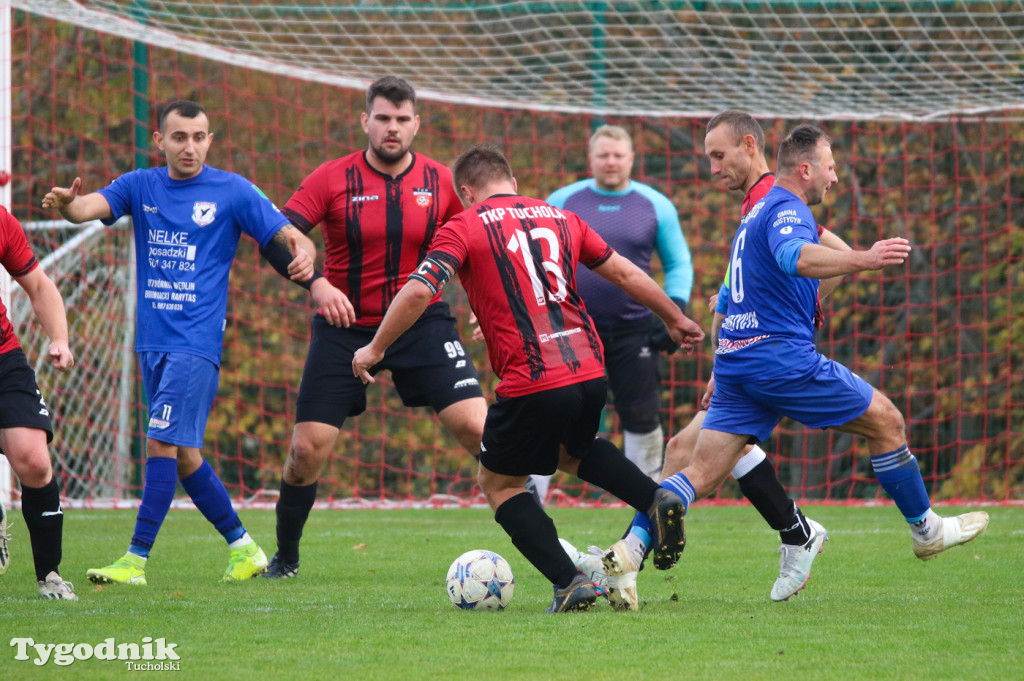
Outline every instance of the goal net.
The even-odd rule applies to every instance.
[[[475,141],[495,142],[508,152],[522,192],[541,197],[588,174],[585,148],[593,126],[606,120],[630,129],[638,152],[633,176],[673,198],[694,259],[695,285],[689,313],[707,329],[712,316],[701,301],[718,288],[740,203],[713,178],[701,150],[707,117],[724,108],[743,108],[761,118],[771,150],[794,123],[816,120],[833,136],[841,182],[815,215],[848,242],[861,248],[884,236],[907,236],[916,248],[907,268],[849,278],[829,301],[818,347],[880,387],[906,416],[911,442],[934,500],[1004,501],[1024,498],[1024,377],[1020,326],[1024,317],[1020,138],[1024,140],[1024,11],[1017,2],[674,2],[334,3],[15,0],[11,38],[11,97],[12,211],[26,225],[55,217],[37,207],[45,191],[81,175],[89,192],[143,162],[161,164],[149,137],[159,104],[180,97],[200,100],[210,112],[214,137],[210,165],[245,174],[280,206],[317,165],[366,146],[359,123],[367,83],[383,74],[401,75],[417,87],[422,124],[414,149],[446,163]],[[77,325],[102,305],[114,306],[103,324],[74,330],[73,347],[81,365],[69,375],[40,375],[56,415],[58,465],[67,494],[88,504],[129,503],[139,495],[146,416],[130,341],[130,231],[98,230],[70,248],[63,226],[47,226],[29,233],[39,257],[58,254],[50,267]],[[239,503],[272,503],[289,441],[311,314],[306,293],[277,276],[244,239],[233,269],[220,391],[210,418],[204,452]],[[340,507],[479,503],[474,463],[426,410],[404,408],[388,380],[370,389],[367,413],[347,423],[321,481],[321,503]],[[836,432],[808,431],[786,420],[765,445],[791,495],[834,503],[881,498],[863,443]],[[663,358],[661,415],[667,434],[680,430],[694,414],[713,361],[708,344],[694,355]],[[554,486],[561,503],[602,503],[609,498],[569,477]],[[494,384],[483,347],[466,342],[490,400]],[[446,292],[468,339],[468,307],[457,285]],[[24,305],[16,314],[23,340],[32,317]],[[613,409],[607,410],[606,431],[620,437]],[[114,410],[87,416],[87,409],[107,401]],[[726,485],[720,499],[739,498],[734,486]],[[98,374],[103,382],[74,384]]]
[[[1022,82],[1020,48],[1024,41],[1024,9],[1019,2],[960,1],[798,0],[753,3],[734,0],[703,2],[586,0],[479,2],[452,1],[377,3],[310,0],[303,2],[194,2],[179,0],[28,0],[27,10],[192,54],[335,85],[358,87],[384,73],[407,74],[420,84],[422,97],[479,105],[568,112],[709,116],[729,107],[775,118],[935,118],[1021,106]]]
[[[37,253],[41,253],[40,243],[49,240],[50,253],[40,259],[40,266],[59,286],[68,311],[69,332],[76,358],[75,368],[65,373],[56,372],[45,360],[50,341],[35,320],[28,295],[15,283],[11,285],[9,315],[16,323],[19,339],[35,370],[38,383],[55,421],[54,440],[50,446],[55,472],[63,482],[63,491],[69,499],[101,503],[121,497],[131,482],[130,451],[132,435],[131,414],[134,384],[134,361],[131,354],[134,336],[135,298],[125,293],[134,290],[134,269],[130,222],[125,219],[108,228],[97,222],[74,226],[61,221],[26,222],[24,228]]]

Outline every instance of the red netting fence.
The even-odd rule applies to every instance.
[[[920,122],[819,121],[834,138],[840,183],[816,214],[822,223],[858,248],[890,235],[910,238],[915,250],[907,268],[850,277],[825,304],[827,323],[819,333],[820,351],[848,365],[891,397],[907,419],[911,443],[934,499],[1003,502],[1024,499],[1024,171],[1024,119],[995,115],[979,119]],[[358,122],[365,94],[150,48],[139,62],[133,42],[15,11],[13,38],[13,213],[28,226],[36,255],[60,254],[51,269],[68,301],[80,373],[101,386],[90,389],[40,368],[40,381],[56,416],[54,451],[67,496],[93,504],[105,499],[133,499],[141,491],[139,454],[146,418],[131,349],[124,335],[131,322],[130,230],[99,230],[80,244],[38,204],[51,185],[67,186],[79,174],[90,192],[134,167],[137,152],[160,164],[150,139],[136,141],[134,116],[140,102],[148,106],[147,133],[153,131],[159,104],[179,97],[199,100],[210,113],[215,140],[207,162],[250,178],[280,206],[314,167],[367,144]],[[308,337],[309,308],[305,293],[278,277],[245,240],[234,266],[219,396],[209,420],[205,452],[237,499],[259,499],[278,489]],[[426,410],[404,408],[389,383],[369,389],[369,410],[347,424],[320,485],[322,499],[341,504],[467,503],[477,500],[474,463]],[[721,188],[701,153],[705,120],[633,117],[610,120],[633,131],[638,155],[634,175],[673,198],[696,265],[691,315],[707,328],[712,316],[702,301],[719,286],[742,198]],[[541,196],[587,175],[586,144],[595,121],[587,116],[491,109],[420,101],[422,124],[414,150],[447,163],[472,142],[496,142],[510,155],[521,192]],[[806,430],[785,421],[765,447],[793,496],[836,503],[880,497],[863,442],[839,433]],[[691,418],[712,364],[707,343],[697,355],[664,358],[662,420],[670,435]],[[574,479],[560,480],[567,504],[605,499]],[[494,382],[482,347],[466,341],[490,398]],[[771,148],[799,120],[763,120]],[[468,340],[468,307],[457,285],[448,292]],[[719,498],[737,498],[736,487],[726,484]],[[613,437],[619,430],[611,408],[606,420]],[[19,331],[27,339],[27,307]]]

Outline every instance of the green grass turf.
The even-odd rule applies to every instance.
[[[979,540],[923,564],[912,556],[910,535],[894,507],[804,507],[830,534],[807,588],[788,603],[774,604],[767,597],[777,572],[777,538],[750,507],[697,507],[687,517],[688,545],[680,564],[668,573],[647,568],[640,577],[641,612],[615,613],[604,603],[590,612],[552,616],[542,612],[551,600],[551,587],[515,550],[487,510],[313,511],[305,532],[301,576],[294,580],[220,583],[229,553],[220,538],[196,511],[171,511],[147,569],[149,587],[108,586],[100,590],[83,578],[87,568],[107,565],[123,553],[133,529],[134,511],[67,511],[62,574],[75,583],[80,602],[50,602],[37,599],[27,537],[19,512],[13,511],[12,568],[0,581],[0,678],[120,679],[132,675],[123,662],[90,660],[63,667],[15,660],[10,638],[31,637],[37,642],[140,642],[143,636],[168,639],[181,657],[179,679],[570,679],[574,681],[649,679],[844,679],[1024,679],[1024,507],[990,507],[991,526]],[[447,600],[443,579],[452,559],[473,547],[496,550],[510,561],[516,578],[516,594],[507,611],[495,613],[459,612]],[[561,534],[581,548],[616,540],[631,514],[623,509],[550,509]],[[271,552],[274,545],[274,513],[248,510],[241,514],[251,533]],[[938,508],[948,516],[963,509]]]

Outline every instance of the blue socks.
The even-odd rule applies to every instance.
[[[210,465],[204,460],[201,466],[192,474],[181,480],[181,484],[203,515],[224,537],[229,544],[243,537],[246,531],[232,505],[225,487]]]
[[[905,443],[899,450],[871,457],[871,462],[876,476],[883,489],[888,493],[904,516],[908,523],[916,523],[923,519],[930,509],[930,503],[917,460],[910,452]]]
[[[134,533],[129,549],[131,553],[147,558],[172,502],[177,482],[177,460],[169,457],[154,457],[147,459],[143,495],[138,514]]]
[[[678,495],[684,501],[684,514],[694,500],[695,494],[694,488],[686,476],[681,473],[677,473],[661,482],[660,486]],[[646,514],[637,512],[628,533],[636,535],[645,547],[650,545],[650,523]]]
[[[637,512],[633,520],[628,534],[636,535],[645,548],[650,545],[650,523],[648,517],[643,513]]]
[[[686,476],[680,472],[669,477],[660,483],[660,486],[673,492],[681,498],[684,504],[684,516],[690,505],[695,501],[695,491],[692,485]]]

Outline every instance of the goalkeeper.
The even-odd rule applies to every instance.
[[[602,125],[590,138],[588,158],[592,177],[557,190],[546,200],[552,205],[575,212],[615,250],[649,274],[652,256],[656,252],[664,270],[664,290],[681,310],[685,311],[693,283],[693,269],[690,252],[682,231],[676,209],[669,198],[649,186],[630,179],[635,155],[629,133],[620,126]],[[646,308],[606,280],[583,266],[577,273],[577,287],[604,345],[606,370],[614,404],[622,425],[625,455],[652,479],[659,479],[662,466],[664,435],[659,416],[659,351],[673,353],[680,347],[671,340],[663,323]],[[545,498],[547,477],[533,476],[541,500]]]

